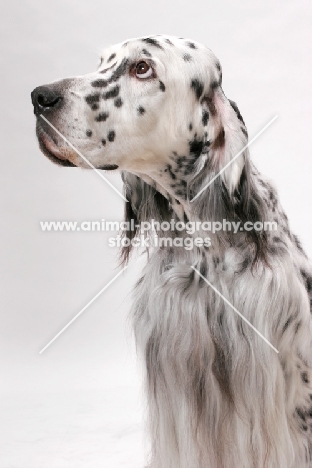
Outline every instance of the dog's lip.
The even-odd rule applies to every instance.
[[[98,168],[98,169],[103,170],[107,170],[109,171],[118,169],[119,166],[115,164],[108,164],[104,165]]]
[[[40,148],[42,151],[51,161],[63,166],[77,167],[71,162],[61,153],[56,144],[50,136],[41,128],[37,133]]]
[[[40,133],[40,138],[41,142],[48,151],[49,153],[53,153],[51,154],[58,159],[63,161],[67,161],[67,159],[60,151],[55,143],[49,135],[48,135],[44,132]]]

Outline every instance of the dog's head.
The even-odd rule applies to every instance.
[[[31,94],[37,121],[37,135],[43,152],[55,162],[64,165],[89,167],[86,161],[70,146],[68,141],[96,168],[118,168],[131,172],[142,173],[157,172],[172,160],[174,165],[185,166],[183,158],[173,160],[174,154],[184,156],[201,153],[205,146],[214,143],[215,147],[221,147],[224,139],[224,131],[218,111],[222,112],[221,70],[219,62],[211,51],[201,44],[171,37],[158,36],[130,40],[111,47],[103,52],[100,65],[96,71],[86,75],[61,80],[36,88]],[[43,116],[63,135],[64,139],[49,126]],[[220,102],[214,102],[218,93]],[[192,166],[184,169],[192,172]],[[216,122],[209,125],[209,119]]]
[[[207,209],[211,219],[221,218],[240,202],[240,212],[248,217],[248,195],[250,191],[249,172],[246,168],[247,154],[243,149],[247,142],[247,133],[244,122],[235,103],[226,98],[221,87],[222,76],[220,62],[209,49],[196,42],[168,36],[154,36],[129,40],[104,50],[98,70],[89,74],[62,80],[36,88],[31,94],[37,121],[37,134],[41,150],[54,162],[67,166],[92,167],[109,170],[119,169],[123,171],[127,197],[130,201],[131,209],[139,219],[144,211],[148,218],[149,202],[156,192],[162,204],[159,210],[163,214],[178,205],[183,206],[184,212],[191,217],[191,211],[202,217],[207,216]],[[188,202],[221,170],[220,176],[206,191],[196,198],[191,210],[187,208]],[[156,208],[161,205],[152,200]],[[223,170],[234,159],[229,168]]]

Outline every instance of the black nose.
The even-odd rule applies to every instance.
[[[34,112],[36,115],[40,114],[44,111],[53,109],[59,106],[63,98],[58,89],[47,86],[39,86],[32,91],[31,96],[32,101],[34,108]]]

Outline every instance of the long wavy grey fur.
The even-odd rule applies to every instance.
[[[148,413],[148,426],[151,439],[151,468],[311,468],[312,415],[311,357],[311,316],[310,307],[312,283],[311,267],[296,237],[291,234],[286,216],[281,208],[275,189],[253,168],[247,149],[241,158],[240,167],[230,166],[225,176],[217,179],[193,203],[189,201],[248,141],[244,123],[235,104],[225,98],[220,85],[212,87],[211,78],[207,75],[203,82],[207,96],[202,103],[210,111],[207,135],[218,135],[224,129],[224,142],[215,151],[213,137],[209,139],[209,150],[198,155],[186,154],[194,169],[185,177],[188,192],[182,197],[173,196],[165,182],[158,190],[158,181],[147,181],[141,173],[137,176],[124,172],[125,192],[130,202],[126,207],[126,221],[134,217],[137,221],[179,219],[204,220],[277,221],[278,232],[218,233],[209,249],[157,248],[151,252],[142,277],[136,286],[133,316],[137,346],[144,362]],[[191,268],[192,264],[280,351],[277,355]],[[131,246],[123,250],[124,260],[129,257]],[[194,129],[204,140],[203,127]],[[205,159],[200,170],[196,166],[200,159]],[[180,175],[177,169],[175,183]]]

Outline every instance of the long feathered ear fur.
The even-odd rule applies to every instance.
[[[122,247],[120,254],[121,263],[125,264],[128,262],[132,249],[131,240],[139,234],[140,230],[139,226],[141,222],[155,220],[156,222],[160,222],[169,220],[175,216],[168,199],[166,198],[151,185],[145,182],[140,178],[124,170],[121,175],[124,183],[124,194],[128,202],[125,202],[124,220],[131,226],[131,220],[134,220],[135,230],[124,230],[121,237],[130,239],[130,244]]]
[[[203,97],[201,102],[205,111],[209,113],[207,139],[210,144],[204,167],[189,183],[189,200],[195,199],[191,204],[191,210],[196,219],[221,222],[224,220],[244,223],[248,221],[254,223],[258,221],[263,222],[266,218],[266,207],[258,191],[255,181],[257,174],[250,161],[247,147],[242,151],[248,141],[248,134],[242,117],[235,102],[231,101],[226,98],[220,85],[215,84],[208,95]],[[250,247],[253,254],[252,262],[255,263],[259,260],[266,261],[267,245],[266,231],[245,231],[245,238]],[[219,241],[235,245],[232,231],[218,233]],[[211,183],[212,179],[222,171],[220,175]],[[206,189],[196,196],[208,184]]]

